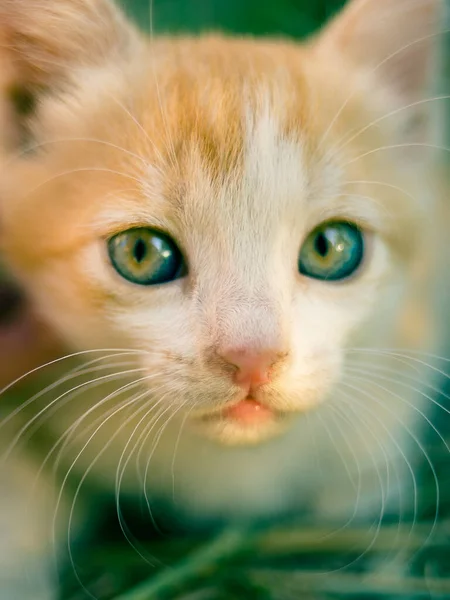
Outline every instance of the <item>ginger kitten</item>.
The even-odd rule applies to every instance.
[[[22,598],[52,597],[54,583],[43,565],[42,578],[21,578],[22,569],[44,562],[51,546],[51,528],[56,503],[47,501],[53,485],[62,515],[61,540],[67,531],[70,509],[69,482],[88,476],[103,493],[162,502],[188,523],[248,521],[309,512],[322,521],[378,520],[386,510],[400,514],[414,502],[409,464],[418,450],[415,435],[431,402],[423,392],[436,373],[422,364],[422,353],[440,354],[447,335],[445,221],[441,216],[430,149],[430,92],[441,7],[439,0],[355,0],[318,35],[306,43],[210,36],[148,39],[136,31],[109,0],[0,0],[1,111],[4,127],[0,184],[1,249],[7,262],[46,319],[74,352],[83,352],[90,367],[33,401],[18,406],[5,428],[2,490],[7,488],[2,515],[15,546],[0,556],[0,574],[10,595]],[[39,471],[44,458],[57,442],[62,482]],[[19,443],[38,418],[45,441],[40,448]],[[101,359],[117,369],[102,380]]]

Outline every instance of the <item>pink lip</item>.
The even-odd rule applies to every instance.
[[[231,407],[225,409],[222,413],[223,417],[230,420],[247,425],[256,425],[265,423],[274,418],[274,413],[271,409],[250,397],[247,397]]]
[[[205,422],[227,421],[246,426],[257,425],[263,425],[272,420],[279,418],[282,415],[277,411],[273,410],[249,395],[236,403],[226,405],[220,409],[201,415],[200,419]]]

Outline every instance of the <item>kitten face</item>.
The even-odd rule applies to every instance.
[[[94,65],[84,59],[68,68],[63,85],[41,97],[32,122],[35,151],[12,161],[3,177],[7,204],[3,212],[5,252],[52,322],[75,347],[131,348],[145,351],[136,359],[144,370],[145,384],[155,401],[167,405],[201,433],[230,444],[259,442],[285,429],[293,415],[310,410],[330,398],[343,375],[347,349],[353,346],[395,345],[400,335],[396,326],[427,231],[417,225],[427,209],[426,187],[419,191],[420,171],[408,169],[401,149],[377,152],[377,148],[402,145],[406,118],[383,119],[388,105],[395,112],[405,97],[353,63],[351,54],[329,52],[333,36],[340,42],[340,29],[335,25],[323,39],[302,48],[288,44],[210,38],[143,42],[133,33],[118,61],[116,52]],[[118,272],[107,249],[113,236],[139,227],[168,236],[180,251],[185,268],[175,280],[155,285],[134,284]],[[353,224],[362,235],[363,259],[349,276],[333,281],[299,272],[299,260],[311,233],[326,223]]]

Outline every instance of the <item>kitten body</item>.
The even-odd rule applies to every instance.
[[[426,368],[419,353],[441,354],[445,337],[445,227],[431,158],[423,145],[429,143],[423,116],[440,3],[436,1],[355,0],[322,34],[305,44],[220,37],[143,39],[107,0],[0,1],[1,59],[8,67],[2,98],[11,123],[4,137],[5,166],[1,175],[2,248],[6,259],[45,317],[74,351],[90,351],[89,362],[108,354],[122,377],[83,388],[93,372],[63,382],[52,396],[44,395],[22,408],[6,439],[6,450],[35,415],[45,415],[45,455],[62,436],[69,435],[59,454],[63,483],[88,475],[100,490],[133,497],[145,494],[149,505],[162,500],[189,523],[266,519],[288,514],[308,514],[343,524],[349,519],[378,520],[387,510],[400,515],[415,502],[411,463],[418,450],[417,427],[431,400],[417,384],[435,386],[435,371]],[[185,258],[187,275],[165,285],[142,286],[129,283],[113,269],[106,242],[117,233],[138,227],[149,227],[172,236]],[[360,269],[348,280],[333,283],[306,277],[298,273],[299,251],[312,230],[332,220],[355,223],[363,230],[365,255]],[[276,356],[269,381],[251,392],[236,383],[234,366],[226,358],[230,350]],[[272,416],[250,424],[226,417],[228,408],[244,400],[250,393]],[[29,116],[11,115],[11,89],[32,94],[35,105]],[[41,506],[34,540],[42,540],[41,526],[50,527],[55,505]],[[30,151],[11,157],[21,136],[33,139]]]

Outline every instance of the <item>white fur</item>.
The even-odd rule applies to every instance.
[[[270,74],[270,84],[251,95],[244,84],[237,118],[242,120],[243,160],[224,177],[215,177],[194,137],[185,136],[181,193],[177,198],[165,195],[166,185],[181,177],[175,166],[153,151],[151,126],[158,118],[147,114],[139,83],[155,81],[166,72],[166,64],[156,51],[149,66],[143,58],[141,44],[133,69],[128,62],[131,45],[127,45],[126,62],[110,76],[90,69],[84,70],[86,51],[82,51],[83,70],[73,68],[73,77],[85,72],[85,82],[41,103],[35,134],[55,139],[60,128],[68,138],[91,137],[91,129],[105,137],[95,153],[86,142],[88,168],[108,170],[114,144],[131,147],[110,163],[125,174],[130,189],[120,190],[105,182],[97,188],[81,175],[85,157],[53,143],[34,159],[21,158],[18,163],[63,171],[81,167],[78,178],[72,178],[46,218],[54,223],[62,204],[74,221],[70,227],[82,240],[30,269],[15,267],[48,320],[74,348],[128,348],[144,352],[129,356],[129,377],[70,398],[46,423],[46,432],[54,440],[78,424],[72,444],[63,451],[60,460],[68,475],[89,473],[109,493],[141,494],[144,487],[150,499],[162,498],[189,521],[255,519],[309,511],[322,520],[380,519],[389,501],[398,514],[413,501],[412,472],[408,460],[418,448],[415,431],[427,398],[418,390],[351,378],[352,348],[366,348],[358,357],[373,362],[377,348],[394,348],[406,342],[400,325],[410,303],[436,284],[436,273],[415,278],[415,254],[408,245],[411,240],[418,254],[427,246],[432,223],[429,183],[416,164],[413,173],[382,152],[370,155],[373,143],[387,143],[397,135],[383,122],[372,139],[367,132],[351,150],[335,151],[342,139],[333,131],[321,150],[311,151],[305,126],[286,134],[289,94],[282,95],[290,71],[279,68]],[[141,287],[122,279],[108,259],[106,238],[134,226],[160,227],[176,240],[188,262],[188,276],[163,286]],[[215,425],[200,422],[200,417],[239,399],[242,392],[219,357],[229,348],[270,349],[283,357],[272,381],[260,390],[260,401],[289,416],[281,423],[247,429],[226,419]],[[298,254],[309,233],[326,220],[343,219],[359,223],[364,231],[366,255],[356,276],[340,283],[326,283],[299,275]],[[354,75],[359,87],[347,110],[355,109],[355,128],[385,113],[385,109],[363,85],[367,78]],[[70,211],[71,201],[80,193],[91,199],[93,190],[101,189],[101,207],[91,212],[90,202],[82,203],[82,211]],[[211,127],[222,117],[217,107],[201,108]],[[388,364],[398,375],[410,373],[411,364],[393,359]],[[440,342],[420,335],[420,351],[437,350]],[[135,89],[136,116],[119,105]],[[340,27],[335,25],[326,53],[334,59],[333,43],[339,45]],[[125,389],[116,397],[118,387],[144,377],[139,388]],[[107,107],[118,120],[117,127],[102,122]],[[158,91],[160,118],[164,121],[164,92]],[[432,382],[418,367],[414,376]],[[325,72],[319,48],[314,57]],[[142,400],[131,405],[132,397],[141,392]],[[442,338],[446,337],[446,319],[442,319]],[[13,266],[20,264],[17,256],[9,257]],[[51,17],[56,5],[46,2]],[[225,77],[220,96],[228,92]],[[5,215],[13,220],[15,205]],[[114,43],[108,38],[104,56]],[[372,12],[378,3],[366,0]],[[56,185],[51,175],[44,185]],[[176,65],[185,58],[175,53]]]

